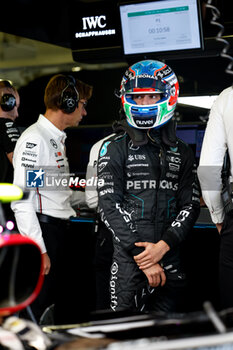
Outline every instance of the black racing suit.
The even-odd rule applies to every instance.
[[[104,142],[100,151],[98,165],[98,189],[100,213],[102,219],[113,235],[114,251],[111,272],[110,289],[112,310],[116,311],[120,309],[168,311],[176,311],[176,299],[180,293],[180,287],[183,287],[185,276],[181,267],[180,250],[180,244],[186,237],[192,228],[199,214],[199,189],[195,172],[195,162],[192,149],[185,143],[177,138],[175,147],[169,147],[162,142],[157,130],[154,136],[147,137],[146,143],[140,146],[135,146],[128,134],[123,131]],[[134,246],[136,242],[142,241],[155,243],[162,239],[170,246],[170,251],[165,254],[160,264],[164,269],[167,279],[165,286],[152,289],[148,288],[147,278],[134,261],[133,256],[141,253],[144,248]],[[150,294],[151,290],[155,292],[147,299],[147,305],[145,310],[144,296]]]
[[[13,167],[10,161],[6,155],[13,152],[17,141],[20,136],[20,132],[14,121],[9,118],[0,118],[0,158],[1,162],[0,177],[0,183],[13,183]],[[7,220],[11,220],[15,222],[15,219],[9,203],[3,203],[2,205],[4,212],[5,217]]]
[[[8,158],[7,159],[7,154],[13,152],[17,141],[20,136],[20,132],[13,120],[12,120],[8,118],[0,118],[0,153],[1,165],[0,178],[0,182],[5,182],[12,183],[13,181],[13,167]]]

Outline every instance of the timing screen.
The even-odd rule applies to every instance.
[[[200,48],[200,40],[198,22],[198,16],[197,12],[196,1],[191,0],[181,1],[164,1],[144,3],[132,5],[126,5],[124,6],[120,7],[125,54],[130,54],[148,52],[161,51],[180,50],[194,48]]]

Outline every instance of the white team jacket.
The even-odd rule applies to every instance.
[[[198,175],[202,191],[203,198],[210,212],[213,223],[222,223],[224,218],[224,214],[221,196],[221,171],[226,150],[228,148],[230,157],[231,167],[231,176],[233,173],[233,88],[229,87],[221,92],[221,93],[214,102],[210,112],[209,118],[206,129],[202,147],[200,161],[198,169]]]
[[[68,162],[65,153],[65,145],[66,133],[60,130],[56,127],[46,118],[40,114],[38,121],[25,130],[18,140],[14,152],[13,160],[14,172],[14,183],[25,190],[29,190],[30,194],[28,199],[15,202],[12,202],[12,208],[15,214],[18,228],[22,235],[29,236],[37,242],[41,248],[43,254],[46,250],[36,212],[46,214],[54,217],[67,219],[71,216],[77,215],[71,206],[73,191],[67,186],[65,186],[65,182],[61,183],[60,179],[66,176],[69,172]],[[44,174],[38,173],[38,169],[45,173]],[[48,172],[49,177],[47,182],[46,179]],[[35,186],[42,186],[36,188]]]

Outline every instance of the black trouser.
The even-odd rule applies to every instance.
[[[93,293],[91,270],[92,262],[90,258],[92,250],[91,249],[90,235],[85,230],[85,226],[68,221],[59,219],[55,219],[47,216],[41,216],[39,219],[48,255],[51,261],[51,269],[49,274],[45,276],[44,284],[40,293],[36,300],[30,305],[35,316],[38,322],[42,314],[48,306],[55,303],[54,312],[54,324],[70,324],[84,322],[89,320],[92,303]],[[22,316],[28,317],[27,313],[23,312]],[[41,221],[47,218],[49,222]]]
[[[96,288],[96,310],[110,309],[109,282],[110,278],[110,270],[112,262],[113,248],[112,237],[112,233],[110,232],[102,221],[99,221],[98,226],[98,230],[96,238],[95,252],[94,263],[95,274]]]
[[[43,222],[39,219],[43,237],[47,251],[49,257],[51,262],[51,268],[49,274],[44,276],[44,282],[40,293],[36,300],[31,304],[31,308],[33,313],[35,317],[38,322],[45,309],[52,304],[56,304],[55,310],[60,309],[64,301],[62,294],[62,287],[64,283],[64,264],[66,261],[64,248],[65,246],[65,238],[67,235],[67,230],[69,229],[68,222],[64,220],[57,219],[51,218],[52,222],[47,222]],[[49,221],[49,217],[47,217],[48,221]],[[56,310],[54,314],[57,314]]]
[[[219,282],[220,296],[221,308],[233,307],[233,214],[227,214],[225,217],[220,237],[220,244],[219,267]]]

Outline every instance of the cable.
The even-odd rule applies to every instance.
[[[206,313],[213,324],[216,330],[221,334],[226,333],[227,330],[224,324],[220,318],[217,313],[214,309],[212,305],[209,301],[205,301],[207,302],[204,302],[203,307]]]
[[[228,54],[228,51],[230,46],[229,42],[225,39],[223,38],[223,34],[225,29],[223,25],[217,21],[221,15],[221,14],[217,7],[213,5],[212,4],[212,0],[208,0],[205,7],[210,9],[212,14],[212,18],[210,21],[211,24],[216,26],[220,28],[215,38],[215,40],[220,42],[224,44],[224,46],[221,52],[220,51],[220,56],[222,57],[230,60],[230,62],[225,70],[226,73],[229,74],[233,74],[232,65],[233,67],[233,57]]]

